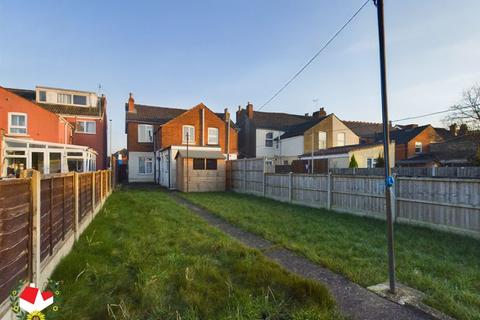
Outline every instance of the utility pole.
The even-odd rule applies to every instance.
[[[386,59],[385,44],[384,21],[384,13],[383,0],[374,0],[377,10],[378,23],[379,43],[381,82],[382,111],[383,129],[384,158],[385,172],[385,189],[386,211],[387,231],[388,253],[388,261],[389,285],[390,293],[396,294],[395,266],[394,241],[391,199],[391,188],[394,182],[391,172],[389,158],[390,138],[388,112],[387,86],[386,73]]]
[[[188,194],[189,190],[189,133],[187,130],[186,136],[187,140],[186,153],[187,158],[186,169],[186,178],[187,182],[186,187],[186,191]],[[193,159],[192,162],[193,164]],[[183,159],[182,160],[183,162]]]

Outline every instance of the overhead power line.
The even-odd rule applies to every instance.
[[[371,0],[366,0],[360,8],[345,22],[342,26],[324,45],[320,50],[316,52],[314,56],[296,73],[269,99],[258,109],[259,111],[263,108],[273,100],[286,88],[309,66],[336,38],[354,19],[360,12]]]
[[[396,120],[392,120],[392,122],[400,122],[408,120],[412,120],[422,118],[440,114],[451,112],[457,112],[461,110],[466,109],[472,108],[472,106],[464,106],[466,107],[461,107],[453,109],[451,108],[444,110],[436,112],[421,115],[405,118]]]

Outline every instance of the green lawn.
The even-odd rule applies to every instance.
[[[324,286],[298,277],[281,269],[278,265],[265,259],[258,251],[248,249],[210,226],[183,207],[178,205],[166,194],[159,190],[125,190],[116,192],[109,198],[105,207],[82,236],[72,251],[60,264],[51,279],[63,281],[62,292],[64,303],[57,315],[62,319],[184,319],[326,319],[339,318],[334,302]]]
[[[278,244],[301,253],[310,259],[348,277],[363,286],[373,285],[387,280],[387,264],[385,228],[385,222],[373,219],[283,203],[258,197],[231,193],[183,194],[183,196],[208,209],[234,224],[260,235]],[[465,237],[404,225],[396,225],[395,240],[398,281],[427,293],[426,303],[448,314],[461,319],[480,319],[480,241]]]

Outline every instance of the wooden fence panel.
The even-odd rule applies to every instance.
[[[289,201],[289,188],[290,174],[266,174],[265,181],[266,182],[265,189],[265,196],[271,198],[282,201]]]
[[[421,178],[397,178],[397,218],[404,219],[410,221],[415,221],[476,232],[480,232],[480,180]]]
[[[41,206],[40,213],[41,211],[40,224],[40,232],[41,230],[40,239],[40,244],[41,252],[40,257],[42,261],[50,255],[52,242],[51,239],[51,183],[50,179],[46,178],[42,178],[40,183],[41,195],[40,194],[41,202]]]
[[[92,209],[92,173],[83,173],[78,175],[79,183],[79,222],[82,222],[83,220]]]
[[[385,217],[385,201],[384,196],[385,190],[384,179],[380,177],[370,176],[338,176],[332,175],[332,208],[341,211],[345,211],[357,214],[364,214],[370,216],[381,217]]]
[[[327,208],[328,204],[328,175],[316,175],[296,174],[292,174],[292,202],[293,202],[310,206]]]
[[[263,159],[246,159],[245,162],[246,169],[245,174],[246,174],[245,183],[245,191],[252,194],[263,195],[263,176],[264,168]]]
[[[107,181],[105,171],[101,171],[102,183],[102,199],[104,199],[107,193]]]
[[[73,174],[63,177],[64,185],[63,183],[64,189],[64,195],[63,193],[64,204],[63,202],[64,208],[63,216],[64,224],[64,230],[63,234],[66,236],[73,231],[74,223],[75,206],[74,189],[74,178]]]
[[[18,179],[12,180],[0,181],[0,303],[8,297],[11,289],[22,279],[27,280],[31,271],[30,256],[32,251],[31,244],[32,213],[31,196],[31,179]]]

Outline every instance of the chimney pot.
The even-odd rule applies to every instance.
[[[455,122],[453,125],[452,123],[449,127],[449,130],[452,135],[456,135],[457,133],[457,125]]]
[[[325,117],[327,114],[324,107],[321,107],[319,110],[319,111],[314,112],[312,115],[313,117],[318,119],[322,117]]]
[[[132,94],[130,91],[129,95],[128,106],[128,112],[135,112],[135,102]]]
[[[226,122],[228,123],[230,120],[230,114],[227,107],[226,109],[225,107],[224,111],[224,115],[225,121]]]
[[[252,105],[249,101],[246,108],[247,111],[247,115],[249,119],[253,119],[253,113],[254,115],[253,107],[253,103]]]

